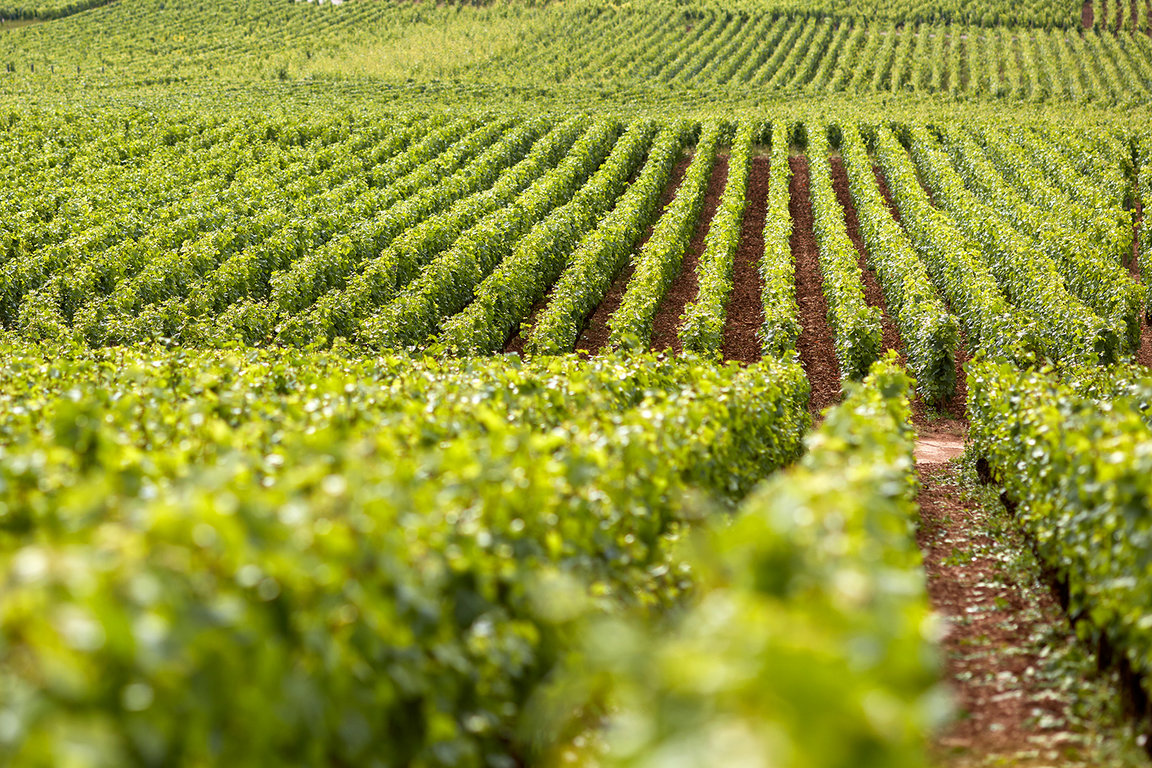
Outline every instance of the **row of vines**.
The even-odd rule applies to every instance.
[[[986,28],[958,25],[853,22],[824,17],[744,15],[720,11],[689,18],[670,10],[662,15],[632,11],[603,11],[573,20],[571,24],[589,28],[604,44],[589,50],[561,24],[554,33],[526,45],[511,69],[539,74],[544,81],[621,83],[674,88],[779,90],[798,93],[890,93],[937,94],[951,97],[1111,103],[1143,102],[1149,98],[1151,37],[1141,34],[1112,34],[1096,30]]]
[[[860,93],[938,95],[950,98],[1112,104],[1146,103],[1152,96],[1152,39],[1147,34],[1090,28],[984,26],[960,19],[885,19],[883,15],[859,15],[751,8],[671,7],[657,3],[619,8],[594,4],[536,7],[502,4],[479,8],[422,6],[405,3],[349,3],[336,7],[266,0],[237,4],[145,0],[139,3],[117,3],[56,22],[9,31],[5,38],[3,74],[33,79],[42,86],[63,88],[78,77],[99,77],[99,82],[136,85],[172,81],[289,80],[366,75],[387,80],[449,81],[452,87],[483,83],[507,88],[596,86],[676,93],[719,90],[732,95],[765,90],[794,94]],[[424,56],[436,48],[435,58],[406,70],[378,66],[381,58]]]
[[[609,348],[648,349],[657,311],[681,268],[721,152],[728,171],[695,268],[698,290],[676,325],[683,348],[710,356],[721,352],[753,153],[771,155],[764,251],[751,255],[763,279],[762,349],[779,355],[794,346],[798,327],[794,293],[787,155],[806,151],[823,280],[842,375],[859,379],[881,353],[879,313],[864,302],[861,278],[826,158],[840,151],[866,248],[923,394],[936,401],[951,393],[959,329],[975,348],[1017,360],[1110,361],[1135,353],[1148,292],[1123,266],[1134,239],[1120,162],[1128,149],[1123,140],[1102,134],[1094,140],[979,125],[966,129],[756,121],[704,122],[575,118],[557,119],[401,113],[384,122],[369,113],[338,122],[286,122],[250,116],[216,120],[189,117],[156,126],[139,115],[57,125],[57,118],[14,119],[3,142],[13,194],[5,200],[0,237],[6,269],[0,277],[0,324],[25,341],[63,341],[98,347],[166,339],[185,346],[268,345],[323,348],[338,342],[377,350],[432,349],[460,354],[497,353],[519,332],[529,353],[569,352],[623,267],[633,267],[619,306],[608,318]],[[677,162],[686,166],[675,194],[663,211],[657,206]],[[880,171],[901,223],[891,217],[872,165]]]

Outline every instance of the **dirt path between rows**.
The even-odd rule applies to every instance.
[[[799,309],[801,332],[796,344],[800,360],[811,387],[810,412],[818,414],[839,400],[841,391],[838,362],[836,356],[833,332],[827,320],[828,309],[822,286],[822,278],[814,232],[810,193],[810,179],[807,157],[790,157],[791,172],[789,208],[793,226],[790,243],[792,256],[796,272],[796,296]]]
[[[1083,28],[1087,29],[1091,28],[1094,22],[1094,12],[1092,0],[1085,0],[1082,7],[1081,18]]]
[[[728,172],[728,154],[717,155],[696,229],[684,255],[679,273],[658,308],[655,317],[651,345],[652,351],[679,354],[683,351],[681,342],[677,334],[685,307],[698,294],[697,266],[710,225],[726,183]]]
[[[765,223],[770,176],[768,157],[753,157],[750,164],[746,196],[747,201],[743,218],[741,234],[734,261],[733,272],[733,289],[728,306],[722,346],[722,358],[747,364],[761,360],[762,350],[758,331],[764,323],[762,296],[762,281],[758,265],[764,251],[763,231]]]
[[[940,644],[957,718],[933,740],[932,750],[939,765],[949,768],[1006,764],[1023,768],[1065,764],[1061,757],[1073,754],[1078,737],[1067,732],[1072,706],[1071,695],[1054,691],[1051,679],[1038,671],[1045,666],[1049,641],[1072,643],[1070,627],[1051,590],[1024,581],[1008,564],[1006,541],[1015,541],[1019,550],[1021,534],[1002,508],[982,506],[959,485],[960,467],[950,461],[963,453],[968,426],[963,412],[966,387],[954,394],[949,418],[926,420],[922,404],[913,411],[919,437],[916,456],[921,488],[918,497],[921,518],[916,540],[922,552],[930,602],[945,627]]]
[[[528,334],[535,325],[539,314],[550,302],[556,285],[554,282],[547,290],[544,297],[539,300],[534,304],[525,320],[519,325],[508,339],[502,349],[502,353],[512,353],[523,356]],[[639,163],[633,170],[627,186],[633,185],[642,172],[646,163]],[[583,233],[589,235],[594,229]],[[619,197],[614,205],[619,203]]]
[[[633,257],[615,279],[604,298],[590,317],[587,325],[577,341],[576,350],[589,355],[599,354],[607,344],[611,334],[611,329],[608,325],[608,320],[619,307],[635,269],[634,257],[642,251],[664,211],[674,198],[681,184],[685,173],[692,160],[690,155],[679,160],[674,167],[667,186],[658,205],[657,215],[633,251]]]
[[[932,745],[940,763],[950,768],[991,765],[1035,766],[1065,765],[1079,739],[1067,729],[1073,717],[1071,695],[1056,689],[1044,674],[1048,646],[1045,641],[1073,643],[1068,622],[1050,590],[1029,583],[1012,572],[1005,558],[1006,541],[1021,539],[1004,510],[988,509],[969,497],[957,482],[959,471],[955,465],[933,463],[919,465],[921,525],[917,536],[928,577],[928,591],[934,611],[946,621],[941,646],[945,654],[945,668],[959,716]]]

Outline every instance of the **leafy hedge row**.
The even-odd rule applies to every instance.
[[[1046,180],[1090,210],[1118,215],[1118,224],[1128,215],[1122,212],[1128,190],[1125,177],[1126,167],[1131,161],[1131,147],[1127,140],[1106,132],[1088,131],[1074,124],[1066,127],[1048,126],[1000,126],[1024,151],[1025,156],[1041,169]]]
[[[828,321],[833,331],[841,378],[858,380],[865,376],[882,351],[881,316],[880,309],[867,305],[857,252],[848,234],[843,211],[834,190],[829,159],[829,144],[825,126],[813,126],[808,129],[808,155],[810,175],[810,195],[824,291],[828,306]]]
[[[698,583],[687,608],[661,618],[629,621],[615,617],[592,624],[576,669],[556,694],[560,703],[596,695],[608,704],[607,749],[600,762],[612,766],[646,766],[663,756],[687,766],[761,764],[766,760],[810,768],[854,765],[869,768],[926,766],[925,736],[947,713],[934,640],[929,631],[930,611],[914,533],[916,480],[908,398],[912,383],[891,357],[875,366],[862,385],[849,384],[846,401],[829,410],[798,467],[775,476],[745,500],[731,523],[709,525],[689,550],[688,561]]]
[[[525,350],[535,354],[556,354],[573,350],[587,319],[604,298],[644,232],[653,222],[661,196],[669,182],[673,168],[692,132],[694,126],[684,121],[677,121],[662,130],[653,141],[648,161],[640,175],[597,229],[582,240],[566,268],[549,294],[548,303],[528,333]]]
[[[0,688],[3,692],[0,760],[25,766],[276,765],[506,765],[530,761],[533,743],[551,735],[528,731],[524,717],[531,693],[572,645],[570,626],[574,605],[612,614],[629,605],[667,605],[692,580],[668,547],[683,527],[697,522],[700,498],[737,499],[765,474],[795,459],[808,426],[807,383],[798,364],[768,361],[746,368],[651,357],[541,358],[529,365],[505,358],[435,361],[383,357],[368,359],[250,350],[235,354],[146,349],[78,353],[5,348],[0,417],[3,519],[0,523]]]
[[[1049,370],[1022,370],[1006,364],[984,363],[972,366],[968,375],[972,450],[987,461],[992,476],[1016,505],[1016,517],[1032,536],[1040,558],[1068,584],[1069,610],[1124,654],[1132,668],[1147,681],[1152,673],[1152,583],[1147,566],[1152,534],[1147,511],[1152,488],[1152,431],[1146,417],[1152,398],[1152,380],[1134,368],[1096,368],[1062,381]]]
[[[634,259],[635,270],[619,306],[607,321],[611,331],[609,343],[612,347],[646,350],[649,346],[655,317],[660,304],[678,273],[701,211],[715,161],[716,151],[724,132],[724,125],[713,121],[703,127],[695,149],[695,157],[686,171],[675,197],[665,210],[645,245]]]
[[[972,352],[981,352],[991,357],[1026,360],[1037,345],[1034,339],[1035,331],[1006,301],[989,268],[977,251],[977,247],[957,229],[953,221],[935,208],[922,186],[910,158],[889,127],[882,127],[874,134],[876,156],[900,216],[900,221],[940,291],[961,323]]]
[[[732,292],[734,260],[741,234],[753,142],[761,131],[761,126],[752,121],[742,121],[737,128],[731,148],[726,183],[705,239],[704,247],[697,264],[698,296],[685,307],[678,333],[684,349],[702,354],[720,354],[729,300]]]
[[[776,50],[763,71],[768,76],[764,88],[770,90],[782,89],[796,77],[801,62],[806,60],[811,50],[811,42],[819,25],[828,23],[828,20],[812,17],[801,23],[795,23],[784,44]]]
[[[938,403],[952,394],[956,384],[955,355],[958,342],[958,325],[934,289],[927,270],[914,249],[906,233],[893,218],[878,188],[866,148],[855,126],[841,127],[841,149],[853,202],[858,218],[870,265],[876,271],[886,304],[898,327],[909,367],[925,400]]]
[[[979,244],[989,269],[1014,305],[1034,318],[1040,330],[1038,337],[1044,352],[1050,359],[1068,365],[1084,364],[1115,359],[1120,350],[1121,328],[1099,317],[1081,301],[1069,293],[1053,260],[1047,255],[1032,248],[1027,240],[1003,221],[995,209],[981,201],[965,187],[961,178],[925,127],[916,127],[911,130],[911,152],[921,170],[925,183],[937,202],[951,217],[964,234]]]
[[[613,209],[647,154],[657,128],[653,122],[645,120],[633,123],[619,141],[610,156],[596,173],[574,196],[570,202],[554,211],[522,240],[513,251],[477,288],[472,302],[461,312],[444,322],[439,338],[444,347],[462,355],[499,351],[538,301],[542,300],[569,262],[573,252],[607,213]]]
[[[526,236],[554,210],[566,204],[601,165],[614,145],[621,129],[619,122],[611,118],[601,118],[575,144],[561,163],[535,182],[511,203],[486,215],[458,239],[451,248],[436,255],[402,293],[361,322],[358,339],[371,346],[386,347],[424,342],[443,320],[464,309],[472,298],[476,287],[511,253]]]
[[[662,69],[658,73],[661,79],[670,84],[680,85],[691,81],[705,65],[715,61],[723,45],[741,29],[746,19],[735,15],[719,15],[717,21],[712,27],[714,34],[702,34],[695,36],[686,44],[682,43],[674,48],[666,51],[678,56],[669,66]]]
[[[59,322],[74,322],[77,310],[114,292],[120,283],[140,273],[155,260],[165,258],[207,232],[238,228],[237,216],[253,217],[257,211],[292,202],[283,196],[289,189],[307,194],[308,177],[324,167],[345,174],[342,179],[367,172],[374,165],[388,160],[422,132],[433,130],[437,122],[401,118],[388,130],[379,127],[351,136],[325,138],[313,145],[314,159],[304,156],[298,147],[287,147],[274,140],[276,124],[242,126],[224,141],[205,146],[206,140],[195,141],[192,129],[160,138],[160,143],[181,148],[160,171],[162,183],[179,190],[178,199],[161,207],[155,190],[140,195],[152,204],[143,234],[125,238],[89,256],[58,275],[38,292],[58,293]]]
[[[727,70],[729,77],[717,79],[720,83],[731,82],[743,87],[749,82],[759,82],[761,76],[767,69],[766,62],[769,56],[775,56],[781,47],[781,41],[788,35],[794,34],[792,20],[784,15],[773,20],[772,24],[764,33],[761,38],[751,34],[748,38],[756,44],[752,50],[746,52],[746,57],[732,62],[736,66]]]
[[[534,145],[525,158],[502,174],[492,187],[458,202],[446,211],[424,221],[400,235],[376,257],[361,264],[358,272],[349,276],[345,285],[324,295],[308,311],[291,316],[282,323],[277,335],[279,343],[301,346],[318,343],[328,345],[337,337],[351,338],[357,331],[360,321],[375,308],[394,298],[397,292],[417,277],[421,268],[489,214],[511,203],[532,184],[563,159],[579,136],[588,129],[588,120],[582,117],[573,117],[563,122]]]
[[[120,238],[147,236],[151,227],[188,214],[196,215],[209,200],[230,208],[251,200],[242,187],[265,191],[261,183],[294,167],[319,176],[330,167],[355,159],[361,168],[385,160],[389,137],[421,123],[429,127],[444,121],[414,112],[345,114],[335,121],[332,114],[310,117],[222,111],[166,112],[161,121],[154,110],[140,106],[87,112],[82,120],[73,112],[16,110],[3,116],[3,177],[10,190],[0,202],[0,252],[7,258],[23,256],[96,228],[114,228]],[[199,198],[222,188],[223,198]],[[109,187],[125,192],[109,198]]]
[[[1043,253],[1056,264],[1068,290],[1113,325],[1125,330],[1121,338],[1123,351],[1132,351],[1139,346],[1140,315],[1145,302],[1145,289],[1129,277],[1117,255],[1131,249],[1132,233],[1130,220],[1119,238],[1115,222],[1084,221],[1085,215],[1065,197],[1052,191],[1045,195],[1035,190],[1044,188],[1043,176],[1020,156],[1019,149],[995,134],[986,133],[984,140],[988,156],[972,136],[960,130],[945,130],[944,144],[957,170],[975,196],[999,214],[1035,252]],[[1037,203],[1028,201],[1019,190],[1035,187],[1029,196]],[[1017,186],[1007,182],[1010,177],[1019,180]]]
[[[112,0],[32,0],[31,2],[19,0],[0,6],[0,20],[21,19],[51,20],[65,17],[77,13],[108,4]]]
[[[765,55],[773,49],[787,23],[782,17],[764,16],[756,20],[755,25],[739,38],[739,44],[730,55],[713,60],[698,80],[717,82],[729,82],[741,72],[755,63],[760,55]]]
[[[795,265],[791,251],[792,221],[790,211],[791,192],[790,139],[788,125],[783,121],[774,121],[771,127],[771,148],[769,188],[765,224],[763,232],[764,252],[758,267],[762,283],[762,298],[764,321],[760,334],[762,349],[766,355],[780,356],[794,349],[801,330],[795,284]]]

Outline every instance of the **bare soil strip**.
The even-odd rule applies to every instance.
[[[961,456],[965,449],[965,439],[963,435],[955,436],[938,436],[926,437],[919,435],[914,451],[916,465],[945,463]]]
[[[1082,7],[1081,16],[1082,24],[1085,29],[1091,28],[1094,22],[1094,12],[1092,0],[1085,0]]]
[[[741,235],[734,262],[733,279],[733,291],[729,301],[722,348],[722,355],[725,360],[734,360],[743,363],[754,363],[762,358],[762,350],[758,333],[763,324],[762,281],[758,267],[764,251],[763,231],[765,223],[770,172],[768,157],[753,157],[750,164],[747,191],[747,202],[743,219]]]
[[[512,353],[522,356],[527,339],[521,332],[521,328],[534,328],[538,314],[550,303],[552,291],[556,288],[554,283],[548,290],[544,298],[534,304],[525,322],[521,324],[506,342],[502,350],[503,353]],[[642,171],[645,163],[638,163],[634,169],[628,181],[628,187],[634,183]]]
[[[530,329],[534,327],[538,315],[548,304],[551,300],[552,291],[556,288],[554,283],[549,289],[544,298],[533,306],[526,321],[521,327]],[[514,353],[522,356],[524,352],[524,347],[526,343],[526,339],[519,328],[506,343],[503,349],[503,353]],[[638,163],[628,182],[628,186],[633,185],[643,170],[644,163]],[[650,227],[645,237],[645,242],[651,231]],[[662,201],[661,206],[667,203]],[[631,273],[629,269],[629,277]]]
[[[848,233],[857,251],[858,263],[862,274],[866,301],[870,306],[877,307],[881,310],[882,341],[884,350],[903,350],[896,326],[886,306],[885,300],[876,275],[867,262],[867,251],[860,232],[858,217],[851,196],[846,173],[842,159],[834,156],[830,161],[834,188],[838,201],[843,209]]]
[[[800,360],[811,387],[809,410],[815,415],[839,400],[841,389],[833,333],[827,321],[828,306],[822,288],[822,278],[813,228],[808,162],[806,157],[792,157],[790,161],[792,176],[790,183],[790,213],[793,224],[790,246],[796,272],[796,291],[800,317],[801,332],[796,345]]]
[[[607,324],[608,319],[619,307],[635,268],[631,259],[612,284],[608,292],[590,318],[576,345],[576,351],[592,355],[599,354],[607,344],[611,331]],[[667,187],[660,201],[658,210],[660,215],[673,199],[681,184],[685,172],[692,160],[690,155],[679,160],[674,167]],[[640,252],[649,239],[658,220],[658,216],[642,237],[634,251],[634,255]]]
[[[728,154],[718,154],[709,182],[704,203],[695,232],[684,255],[679,274],[661,303],[655,316],[651,347],[653,351],[660,352],[668,351],[678,355],[682,351],[681,342],[677,335],[682,315],[687,304],[697,296],[698,286],[696,271],[699,258],[703,251],[705,239],[726,183],[728,168]]]
[[[933,608],[947,625],[941,645],[946,655],[945,669],[960,715],[936,740],[934,747],[944,766],[1002,765],[1026,766],[1079,764],[1081,736],[1070,729],[1074,718],[1070,691],[1060,690],[1058,677],[1047,673],[1050,650],[1076,643],[1070,625],[1051,592],[1012,566],[1012,559],[1031,558],[1018,531],[1003,509],[973,500],[958,483],[959,468],[949,464],[920,464],[921,488],[918,500],[922,519],[918,535]]]

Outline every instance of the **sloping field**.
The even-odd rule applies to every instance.
[[[831,3],[452,5],[125,0],[0,32],[0,668],[0,766],[710,766],[819,767],[1145,766],[1152,726],[1151,373],[1152,248],[1142,203],[1152,184],[1152,61],[1146,4]]]

